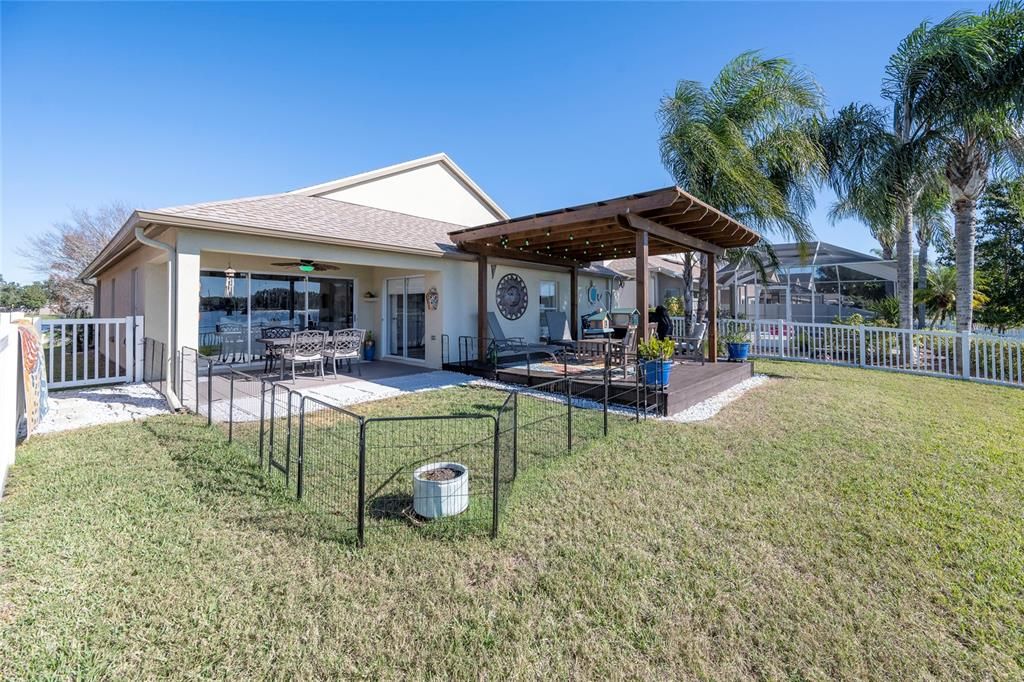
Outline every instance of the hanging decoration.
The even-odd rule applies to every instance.
[[[439,302],[439,295],[438,291],[436,287],[432,287],[428,290],[427,297],[427,305],[430,310],[437,310]]]
[[[512,272],[503,276],[499,281],[496,291],[496,303],[499,311],[506,319],[513,320],[519,319],[526,312],[528,304],[528,296],[526,284],[520,276]]]
[[[593,304],[597,304],[601,300],[601,296],[600,292],[593,282],[592,280],[588,289],[587,296],[589,303]]]
[[[229,266],[224,271],[225,283],[224,287],[225,293],[225,297],[230,298],[234,298],[234,289],[236,270],[232,268],[229,261]]]

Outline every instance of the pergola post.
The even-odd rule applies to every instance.
[[[579,297],[578,286],[578,269],[574,266],[570,271],[570,331],[572,340],[577,340],[580,338],[578,333],[579,323],[579,310],[578,301]]]
[[[478,285],[477,308],[477,360],[482,362],[486,361],[487,341],[487,294],[488,286],[487,271],[488,257],[480,254],[477,258],[478,270],[477,275]]]
[[[717,327],[718,289],[717,284],[716,261],[714,254],[706,254],[706,261],[708,273],[708,361],[712,363],[716,363],[718,358],[717,347],[718,336]]]
[[[648,235],[646,231],[638,230],[635,236],[636,242],[635,246],[636,260],[636,307],[640,315],[639,339],[648,341],[648,297],[649,277],[648,254]]]

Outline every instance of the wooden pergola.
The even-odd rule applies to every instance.
[[[709,348],[717,348],[716,314],[717,302],[715,256],[722,256],[727,248],[752,246],[761,239],[757,233],[720,211],[676,187],[672,186],[622,197],[510,219],[450,233],[450,237],[462,250],[478,255],[478,338],[487,337],[487,262],[490,257],[523,261],[567,268],[571,274],[571,328],[575,335],[578,323],[577,270],[593,261],[636,257],[636,307],[642,314],[641,334],[647,337],[646,314],[648,307],[648,256],[694,251],[708,254],[709,284]],[[714,363],[717,354],[711,351],[710,360]]]

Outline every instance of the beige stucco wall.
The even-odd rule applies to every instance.
[[[325,193],[320,196],[452,223],[458,225],[473,226],[492,222],[502,217],[489,208],[463,181],[452,173],[440,161],[429,165],[378,178],[356,185]]]
[[[197,346],[199,334],[200,271],[232,268],[240,272],[297,274],[294,267],[271,265],[275,261],[309,258],[338,265],[340,269],[321,274],[326,276],[350,278],[354,280],[356,326],[372,330],[378,341],[378,358],[387,348],[385,283],[388,278],[421,275],[425,277],[425,289],[438,288],[439,309],[425,311],[426,358],[422,365],[439,368],[442,363],[442,334],[449,335],[451,359],[458,358],[458,336],[476,336],[477,266],[475,261],[382,251],[209,231],[183,229],[161,235],[160,240],[177,243],[176,348]],[[557,281],[559,308],[568,315],[570,310],[569,272],[513,262],[496,262],[493,277],[488,269],[487,309],[497,313],[495,290],[502,276],[513,271],[525,280],[529,297],[528,311],[518,320],[507,320],[498,314],[505,334],[535,340],[540,337],[539,288],[541,280]],[[147,336],[167,343],[167,273],[163,255],[151,248],[102,273],[101,280],[118,279],[116,300],[122,300],[120,280],[138,267],[140,313],[145,315]],[[587,301],[587,290],[592,283],[603,293],[611,283],[605,278],[583,273],[578,277],[578,298],[580,315],[605,307],[604,299],[594,306]],[[616,288],[613,307],[620,303],[622,291]],[[365,298],[370,291],[378,298],[374,301]]]
[[[124,317],[135,314],[142,314],[145,297],[145,266],[152,262],[165,260],[165,254],[157,249],[141,245],[109,268],[103,271],[97,280],[99,286],[98,307],[93,313],[93,317]],[[132,288],[134,279],[135,288],[135,309],[133,310]]]

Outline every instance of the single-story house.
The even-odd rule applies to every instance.
[[[649,258],[648,277],[649,299],[652,305],[664,304],[668,298],[681,298],[684,294],[686,285],[685,266],[682,255],[657,256]],[[617,259],[606,264],[610,267],[626,275],[622,293],[625,300],[632,300],[636,290],[636,263],[631,259]],[[700,260],[694,257],[691,272],[691,290],[696,297],[700,279]]]
[[[489,337],[484,310],[496,313],[505,335],[535,340],[543,334],[544,313],[549,310],[565,311],[576,334],[581,314],[619,305],[625,276],[603,262],[632,256],[644,271],[647,257],[695,249],[720,253],[726,248],[756,243],[759,236],[724,214],[674,187],[513,219],[444,153],[280,194],[136,211],[80,276],[95,286],[95,317],[145,316],[145,335],[174,349],[207,346],[225,325],[242,330],[247,340],[244,352],[257,356],[260,330],[269,325],[333,329],[355,326],[373,331],[381,358],[439,368],[459,336]],[[511,311],[497,297],[526,293]],[[646,309],[646,287],[637,287],[637,308]]]

